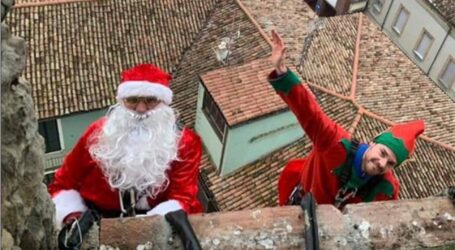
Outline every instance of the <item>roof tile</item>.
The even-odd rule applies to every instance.
[[[204,85],[212,96],[226,118],[229,125],[231,126],[286,108],[285,103],[281,101],[280,97],[274,93],[273,89],[267,81],[267,75],[273,69],[267,59],[258,59],[242,65],[222,68],[212,71],[206,73],[200,76]]]
[[[455,26],[455,1],[451,0],[427,0],[428,3],[432,6],[453,26]]]

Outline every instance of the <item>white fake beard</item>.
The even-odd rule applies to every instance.
[[[120,105],[111,111],[103,128],[99,134],[94,136],[94,145],[88,149],[93,159],[98,162],[104,173],[111,187],[124,191],[133,188],[140,194],[144,193],[153,198],[166,189],[169,183],[169,180],[166,172],[169,168],[172,161],[177,160],[178,139],[180,135],[176,127],[176,119],[173,109],[168,106],[160,103],[157,107],[145,114],[140,115]]]

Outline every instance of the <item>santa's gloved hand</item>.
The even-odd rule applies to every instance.
[[[455,204],[455,186],[452,186],[447,188],[442,191],[437,195],[435,196],[445,196],[452,200]]]
[[[168,221],[179,236],[185,249],[188,250],[200,250],[202,249],[198,240],[188,219],[186,212],[180,209],[176,211],[170,212],[165,215],[166,220]]]
[[[147,212],[146,214],[150,216],[153,215],[159,215],[163,216],[168,213],[182,209],[182,207],[178,201],[176,200],[169,200],[159,204],[152,209]]]
[[[95,221],[99,221],[99,214],[94,210],[90,209],[84,212],[76,212],[72,213],[65,217],[63,221],[64,225],[59,233],[58,238],[58,246],[60,250],[69,250],[80,249],[84,237],[91,227]]]

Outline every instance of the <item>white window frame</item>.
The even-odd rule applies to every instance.
[[[413,52],[416,56],[416,57],[422,61],[425,59],[432,46],[434,42],[434,37],[425,29],[424,28],[420,35],[418,40],[414,47]],[[423,40],[425,35],[431,39],[430,43],[427,49],[424,53],[423,55],[417,50],[420,46]]]
[[[65,147],[64,148],[64,143],[63,132],[61,123],[61,119],[57,119],[59,118],[55,119],[50,119],[52,120],[56,120],[58,134],[60,145],[60,149],[61,150],[53,151],[46,153],[45,154],[46,157],[51,156],[57,155],[64,151]],[[44,140],[44,137],[43,138]]]
[[[373,4],[372,5],[373,11],[378,14],[380,14],[384,6],[385,2],[385,0],[374,0]]]
[[[452,83],[446,83],[442,78],[442,77],[446,72],[448,69],[450,63],[453,63],[455,66],[455,58],[451,56],[449,56],[445,63],[443,68],[440,73],[438,77],[438,81],[445,87],[449,90],[454,90],[455,92],[455,76]]]
[[[399,11],[398,11],[396,16],[392,25],[392,30],[393,30],[399,35],[401,35],[403,32],[410,17],[410,12],[402,5],[400,5]],[[407,16],[406,19],[403,24],[400,31],[399,28],[398,30],[397,23],[401,15],[401,13],[406,13]]]

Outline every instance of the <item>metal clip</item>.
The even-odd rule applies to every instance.
[[[70,228],[65,233],[64,242],[64,246],[69,249],[71,248],[78,249],[79,249],[82,244],[83,241],[82,234],[78,219],[75,219],[72,224]],[[78,243],[74,245],[75,242],[71,242],[76,239],[74,239],[74,234],[77,234],[79,239],[79,241]]]
[[[136,197],[134,189],[129,189],[131,190],[123,191],[119,191],[120,211],[121,210],[120,218],[122,218],[125,216],[135,216],[136,214],[135,208],[136,204]],[[124,192],[128,192],[129,193],[125,195],[129,195],[129,203],[131,204],[127,204],[125,205],[129,205],[126,209],[125,207],[123,194]]]
[[[300,204],[300,202],[302,198],[302,191],[303,189],[301,185],[297,185],[293,190],[289,196],[288,199],[288,205],[296,205]]]
[[[335,198],[335,204],[334,204],[338,209],[349,199],[353,197],[357,194],[358,188],[351,189],[351,190],[347,187],[342,187],[344,188],[340,188]]]

